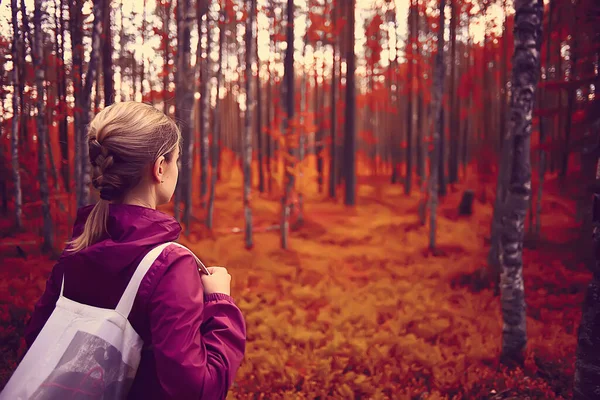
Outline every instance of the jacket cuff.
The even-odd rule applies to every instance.
[[[220,293],[212,293],[210,294],[205,294],[204,297],[204,302],[206,303],[211,302],[215,302],[221,300],[229,301],[230,302],[234,304],[234,301],[232,297],[226,294]]]

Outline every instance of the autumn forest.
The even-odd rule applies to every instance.
[[[208,265],[226,265],[232,276],[232,295],[245,316],[248,332],[246,355],[227,398],[234,399],[598,399],[600,391],[600,147],[600,5],[594,0],[0,0],[0,388],[5,385],[26,350],[22,331],[54,265],[71,236],[77,209],[99,200],[92,181],[86,128],[96,113],[112,103],[133,100],[151,104],[175,120],[182,132],[179,178],[173,199],[159,210],[174,216],[183,228],[180,240]]]

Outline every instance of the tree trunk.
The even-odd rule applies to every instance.
[[[315,148],[317,167],[317,180],[318,192],[320,195],[323,191],[324,178],[323,180],[323,169],[324,165],[323,160],[323,135],[322,122],[324,115],[322,111],[324,104],[321,104],[321,93],[324,89],[320,91],[318,82],[319,70],[315,64],[314,77],[315,86],[314,89],[314,111],[316,128],[315,141]]]
[[[523,363],[523,352],[527,342],[526,329],[522,251],[523,247],[524,225],[531,189],[530,142],[532,113],[540,65],[541,32],[543,12],[543,0],[516,0],[515,5],[514,49],[512,72],[511,97],[511,107],[508,146],[504,148],[511,155],[505,159],[510,160],[509,176],[506,199],[502,205],[502,225],[500,257],[502,269],[500,283],[503,325],[502,361],[510,363]]]
[[[355,64],[356,64],[354,47],[355,13],[355,0],[350,0],[348,14],[348,28],[349,42],[346,60],[347,65],[346,88],[345,128],[344,145],[344,170],[346,174],[345,179],[345,195],[344,202],[346,206],[354,206],[356,203],[356,167],[355,163],[356,139],[356,102],[355,79]]]
[[[24,89],[27,84],[26,74],[26,70],[25,66],[27,65],[26,57],[27,49],[27,41],[29,41],[29,48],[32,48],[31,32],[25,0],[21,0],[20,3],[22,22],[22,26],[21,30],[22,38],[20,41],[21,49],[20,54],[20,58],[23,68],[19,69],[19,75],[20,93],[25,93]],[[19,134],[22,140],[21,145],[26,147],[29,152],[29,136],[27,126],[27,122],[31,115],[30,105],[25,96],[19,96],[21,113],[20,114]]]
[[[144,99],[144,83],[146,70],[145,69],[145,64],[146,56],[144,51],[144,47],[146,39],[147,23],[147,15],[146,11],[147,7],[147,1],[143,0],[142,13],[142,19],[140,36],[141,38],[141,46],[139,67],[140,77],[140,98]],[[136,60],[132,57],[133,64],[135,68],[138,68],[138,63],[133,60]],[[149,88],[151,91],[151,84]]]
[[[257,0],[248,0],[247,3],[248,17],[247,17],[245,45],[246,45],[245,74],[246,111],[245,112],[243,144],[243,165],[244,185],[243,196],[245,223],[245,245],[247,249],[253,248],[252,221],[252,211],[250,206],[251,184],[251,178],[252,172],[251,168],[252,158],[252,113],[254,106],[252,96],[252,68],[254,52],[253,47],[254,41],[253,37],[255,25],[254,20],[256,16],[257,6]]]
[[[427,155],[425,139],[425,132],[422,128],[424,109],[423,100],[421,90],[424,90],[423,79],[421,75],[421,51],[419,38],[420,32],[420,25],[419,0],[416,0],[415,23],[415,28],[417,33],[415,38],[416,44],[416,55],[417,63],[416,67],[417,85],[417,114],[416,125],[417,131],[415,132],[417,137],[417,172],[420,179],[420,185],[423,192],[426,188],[426,161]]]
[[[257,106],[256,115],[257,148],[258,158],[259,188],[260,194],[265,192],[264,168],[263,161],[263,151],[264,145],[263,140],[264,136],[262,130],[262,88],[260,76],[260,59],[258,53],[258,31],[255,37],[255,47],[257,67],[256,84],[256,102]]]
[[[332,200],[336,198],[336,129],[337,126],[336,121],[337,117],[336,108],[337,95],[336,88],[337,90],[336,70],[337,44],[334,39],[332,43],[332,66],[330,104],[330,142],[329,173],[329,196]],[[334,5],[334,1],[332,0],[332,8],[334,9],[332,19],[333,30],[335,32],[337,28],[336,13],[337,8]]]
[[[104,106],[106,107],[114,102],[113,62],[112,61],[112,43],[111,20],[111,0],[103,0],[103,20],[102,49],[102,61],[104,85]]]
[[[444,197],[447,193],[446,183],[445,164],[446,145],[445,124],[445,111],[443,105],[441,108],[441,114],[439,123],[440,125],[439,130],[440,134],[439,143],[439,148],[438,175],[438,193],[439,197]]]
[[[74,142],[75,146],[74,163],[74,173],[76,196],[77,208],[86,203],[82,197],[82,184],[83,180],[82,175],[82,155],[81,133],[83,106],[83,85],[82,81],[83,67],[83,29],[82,0],[69,0],[69,18],[68,25],[70,29],[70,37],[72,49],[72,75],[74,102],[73,119],[74,117]]]
[[[94,100],[94,105],[92,109],[92,114],[98,113],[100,106],[101,95],[100,97],[101,90],[101,74],[97,72],[95,81]],[[99,57],[98,61],[98,65],[97,66],[98,70],[101,70],[101,61]]]
[[[443,98],[445,70],[444,65],[444,37],[445,15],[445,0],[440,0],[439,6],[440,12],[437,40],[437,51],[435,61],[433,96],[433,113],[436,118],[433,134],[433,150],[429,181],[430,223],[429,248],[433,250],[436,245],[436,225],[438,194],[437,186],[438,182],[439,165],[441,161],[440,146],[440,140],[443,133],[443,121],[442,104]]]
[[[58,193],[59,187],[59,181],[58,174],[52,148],[50,144],[50,139],[48,129],[47,129],[45,137],[46,144],[45,144],[47,152],[50,171],[53,183],[54,188]],[[56,109],[57,103],[56,105],[57,97],[47,97],[47,104],[52,99],[54,109],[45,115],[46,122],[45,120],[46,127],[51,126],[54,119],[54,112]],[[45,53],[41,61],[44,62],[47,60]]]
[[[600,312],[600,255],[600,193],[593,193],[592,213],[586,217],[592,217],[593,231],[592,237],[593,243],[593,253],[595,257],[595,262],[592,279],[588,287],[583,306],[583,312],[578,332],[578,340],[576,354],[573,400],[588,400],[597,399],[600,392],[600,334],[599,330]],[[597,142],[595,150],[586,156],[596,157],[596,188],[600,182],[600,145]],[[595,129],[597,137],[600,124],[596,123]]]
[[[219,12],[219,17],[217,20],[217,24],[219,28],[219,43],[218,68],[216,78],[216,96],[215,107],[213,111],[213,119],[214,123],[213,130],[211,152],[211,171],[210,194],[207,213],[207,228],[213,230],[214,205],[216,190],[216,186],[218,175],[218,156],[220,143],[220,122],[221,122],[219,114],[220,96],[220,83],[222,74],[223,50],[225,40],[226,18],[224,9],[222,8]]]
[[[503,0],[504,21],[503,24],[503,35],[502,39],[503,43],[502,48],[503,48],[502,79],[501,98],[502,100],[500,114],[501,112],[500,124],[501,136],[501,140],[506,134],[506,124],[508,117],[506,113],[507,101],[508,97],[507,78],[508,64],[510,61],[508,53],[508,41],[506,37],[508,26],[508,13],[506,4],[506,0]]]
[[[412,49],[413,49],[412,45],[417,33],[417,28],[415,22],[408,24],[410,25],[409,30],[410,34],[406,49],[408,50],[406,56],[408,67],[407,77],[408,91],[406,99],[406,135],[407,139],[406,156],[406,166],[405,189],[404,191],[405,195],[410,195],[412,184],[412,149],[413,127],[414,118],[413,107],[413,77],[415,58]],[[409,15],[411,20],[415,18],[415,14],[418,10],[412,3],[414,2],[411,0]],[[396,170],[399,166],[395,164],[394,166]],[[399,150],[394,146],[396,152]]]
[[[70,185],[69,144],[68,133],[68,107],[66,97],[66,71],[64,58],[65,48],[65,35],[64,10],[63,0],[60,0],[59,7],[59,25],[56,26],[57,33],[60,32],[60,46],[58,39],[58,33],[56,41],[56,51],[59,62],[59,68],[57,68],[57,94],[59,106],[58,109],[58,120],[59,138],[61,154],[61,173],[65,189],[68,194],[71,190]]]
[[[287,116],[285,120],[284,133],[286,136],[286,149],[290,155],[284,158],[284,175],[285,173],[284,193],[282,199],[282,213],[280,226],[281,232],[281,246],[284,250],[288,248],[288,239],[289,223],[288,219],[290,211],[290,198],[294,185],[295,180],[293,160],[293,142],[290,138],[293,134],[292,122],[294,117],[294,41],[294,0],[288,0],[287,5],[286,36],[287,47],[285,52],[284,71],[285,96]]]
[[[81,182],[78,208],[89,204],[90,197],[91,171],[91,165],[89,161],[87,133],[87,127],[90,121],[93,117],[93,113],[91,109],[91,100],[92,86],[95,81],[97,70],[97,65],[100,54],[100,47],[102,12],[102,8],[100,2],[95,2],[93,6],[93,12],[94,18],[92,34],[92,50],[83,88],[81,106],[81,124],[78,126],[79,130],[76,135],[79,137],[80,147]]]
[[[451,13],[450,34],[451,46],[450,50],[451,54],[450,89],[450,96],[449,147],[448,170],[448,183],[453,184],[458,181],[458,152],[460,140],[460,132],[458,128],[459,119],[458,110],[458,105],[456,89],[456,39],[459,14],[458,5],[456,0],[450,0]]]
[[[271,163],[272,155],[272,129],[273,123],[271,114],[272,110],[272,88],[270,66],[270,59],[267,62],[267,90],[266,99],[267,113],[266,117],[267,123],[266,148],[266,160],[267,182],[267,190],[270,194],[272,191],[272,167]]]
[[[22,230],[23,226],[22,215],[22,196],[20,170],[19,155],[19,98],[23,93],[19,91],[20,85],[19,62],[14,61],[19,59],[19,39],[20,37],[18,21],[18,8],[16,0],[11,0],[11,12],[13,29],[12,46],[12,52],[13,66],[12,71],[13,85],[12,106],[13,112],[11,142],[11,163],[13,175],[15,211],[15,226],[17,230]]]
[[[346,121],[344,120],[345,116],[342,118],[338,119],[339,124],[338,133],[336,133],[338,146],[336,150],[338,155],[338,162],[336,167],[337,169],[337,185],[341,186],[344,181],[346,177],[344,171],[344,162],[345,154],[343,151],[344,139],[343,135],[346,129]],[[346,99],[342,95],[342,90],[344,89],[344,85],[342,83],[342,67],[343,59],[340,47],[340,54],[339,58],[337,74],[339,82],[340,101],[345,109]],[[347,71],[346,70],[346,75],[344,75],[344,79],[347,75]],[[338,113],[341,113],[341,110],[338,110]]]
[[[211,106],[210,97],[211,90],[210,86],[211,64],[210,54],[211,50],[211,43],[210,16],[206,9],[200,11],[205,14],[206,36],[206,57],[202,66],[203,71],[201,85],[202,90],[201,97],[201,124],[200,159],[201,163],[200,188],[201,201],[202,209],[206,207],[209,153],[210,110]],[[205,6],[209,6],[208,0]],[[200,25],[201,21],[199,18],[198,22]],[[213,136],[216,134],[213,131]]]
[[[194,103],[193,86],[190,86],[190,82],[193,82],[193,72],[190,65],[190,53],[191,49],[190,38],[190,15],[191,11],[190,0],[179,0],[177,6],[177,28],[178,36],[177,45],[178,49],[177,56],[177,61],[176,112],[177,118],[181,123],[182,135],[184,143],[182,155],[182,163],[184,167],[181,174],[182,182],[180,195],[183,199],[184,207],[182,220],[186,227],[186,235],[189,235],[191,222],[190,221],[192,210],[192,190],[193,186],[192,182],[194,153],[194,137],[192,113]]]
[[[169,0],[164,2],[165,12],[162,29],[163,29],[163,34],[164,57],[163,76],[162,75],[164,113],[169,116],[170,112],[170,107],[172,103],[169,93],[169,75],[170,69],[169,65],[170,57],[170,29],[169,31],[172,1]],[[176,201],[176,210],[178,209],[179,205]]]
[[[42,203],[43,225],[42,235],[43,239],[42,251],[47,252],[51,250],[53,246],[53,224],[50,212],[49,197],[49,190],[47,168],[47,151],[46,147],[47,127],[45,118],[44,85],[44,73],[43,46],[43,34],[41,25],[42,21],[42,0],[35,0],[34,16],[33,20],[34,28],[34,40],[31,41],[34,47],[32,53],[34,66],[37,95],[37,120],[38,152],[38,174],[40,182],[40,194]]]

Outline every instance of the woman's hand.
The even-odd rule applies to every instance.
[[[201,277],[204,288],[205,294],[220,293],[230,295],[230,290],[231,276],[228,272],[226,268],[222,267],[207,267],[211,275],[207,275],[203,274]]]

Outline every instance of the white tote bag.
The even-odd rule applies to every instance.
[[[153,249],[142,259],[130,281],[115,310],[95,307],[75,302],[63,296],[64,278],[61,287],[61,292],[54,311],[0,395],[0,400],[35,400],[84,399],[96,399],[100,400],[125,399],[132,384],[139,366],[143,342],[128,321],[128,317],[134,302],[140,284],[149,269],[164,248],[172,244],[182,246],[176,243],[171,242],[160,245]],[[200,267],[205,269],[204,265],[196,258]]]

